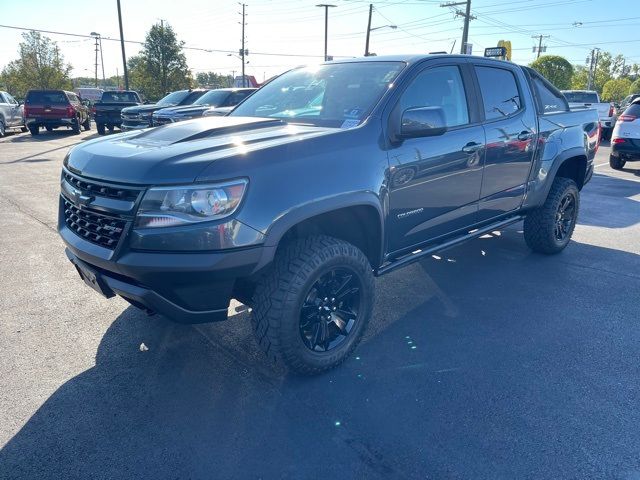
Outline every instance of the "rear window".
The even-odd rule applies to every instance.
[[[27,104],[68,104],[69,102],[66,96],[63,92],[51,91],[30,91],[27,95],[25,102]]]
[[[565,97],[569,103],[600,103],[596,92],[563,92]]]
[[[139,101],[136,95],[132,92],[103,92],[101,99],[102,102],[124,102],[135,103]]]
[[[635,103],[631,105],[624,111],[624,115],[632,115],[636,117],[640,117],[640,103]]]

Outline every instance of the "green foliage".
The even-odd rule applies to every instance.
[[[22,34],[23,40],[19,45],[19,58],[10,62],[3,70],[0,76],[0,84],[13,95],[19,98],[23,98],[28,90],[37,88],[42,89],[48,88],[55,89],[71,89],[72,85],[69,76],[71,69],[70,64],[65,64],[64,59],[58,48],[57,43],[35,31],[31,31]]]
[[[552,83],[557,89],[567,89],[571,88],[574,69],[570,62],[563,57],[554,55],[543,55],[530,64],[530,66],[540,73]]]
[[[625,78],[620,78],[616,79],[612,79],[606,82],[603,87],[602,96],[602,100],[606,102],[617,102],[622,100],[626,96],[627,96],[632,83],[629,79]]]
[[[192,80],[183,51],[184,42],[178,40],[173,28],[167,24],[158,23],[152,26],[146,37],[142,50],[139,55],[132,57],[128,60],[128,65],[131,88],[143,93],[150,99],[159,99],[168,92],[180,89],[189,88]]]
[[[597,64],[591,87],[592,90],[596,90],[604,99],[604,86],[610,81],[614,79],[627,79],[634,82],[640,75],[640,65],[636,64],[627,64],[623,56],[619,55],[614,56],[609,52],[600,52],[597,57]],[[585,89],[589,88],[589,67],[581,66],[575,66],[571,84],[571,89]]]
[[[232,76],[228,75],[221,75],[214,72],[201,72],[196,74],[196,83],[198,87],[218,88],[222,88],[231,87],[233,84],[233,80]]]
[[[640,93],[640,79],[638,79],[631,84],[627,93],[630,95],[632,94],[639,93]]]

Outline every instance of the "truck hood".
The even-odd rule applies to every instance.
[[[179,115],[200,115],[211,107],[207,105],[188,105],[184,106],[180,106],[165,108],[156,111],[155,114],[159,116],[166,116],[171,117]]]
[[[340,129],[298,125],[290,125],[280,119],[245,117],[213,117],[201,118],[133,132],[88,141],[73,148],[65,160],[65,166],[74,173],[91,178],[119,183],[142,185],[154,185],[188,183],[196,181],[200,173],[213,162],[237,156],[239,163],[248,156],[261,155],[259,151],[344,131]]]

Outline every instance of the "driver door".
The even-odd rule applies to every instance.
[[[388,153],[390,166],[389,175],[390,207],[388,237],[388,251],[397,252],[450,233],[473,224],[477,221],[484,157],[485,133],[477,118],[478,113],[473,101],[471,77],[464,73],[463,66],[452,64],[440,64],[423,70],[415,76],[401,96],[392,114],[398,116],[408,108],[437,106],[444,110],[447,130],[443,135],[405,139],[391,148]]]

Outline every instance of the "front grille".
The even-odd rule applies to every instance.
[[[140,189],[119,187],[101,184],[81,178],[75,176],[63,170],[63,178],[70,184],[78,189],[85,194],[97,195],[112,198],[129,201],[135,201],[140,193]]]
[[[170,118],[164,117],[154,117],[153,120],[153,124],[157,126],[158,125],[162,125],[172,123],[172,121]]]
[[[112,217],[93,211],[78,208],[66,199],[63,199],[64,205],[64,217],[66,225],[79,236],[95,244],[111,249],[115,249],[124,231],[126,225],[126,221],[120,218]]]

